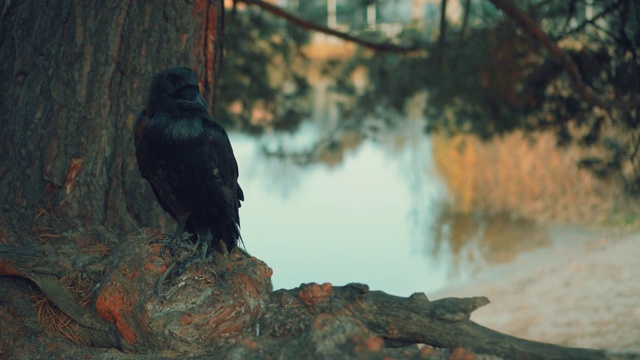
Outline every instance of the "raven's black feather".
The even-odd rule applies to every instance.
[[[152,82],[146,107],[136,120],[135,133],[136,156],[141,174],[151,185],[159,203],[178,223],[178,232],[186,231],[197,234],[200,240],[220,251],[220,239],[229,251],[235,248],[240,237],[239,226],[240,222],[238,209],[244,196],[238,182],[238,167],[227,133],[208,113],[208,108],[198,89],[196,74],[189,68],[179,67],[169,69],[155,75]]]

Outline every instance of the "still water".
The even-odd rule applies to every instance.
[[[307,282],[330,282],[335,285],[359,282],[368,284],[371,288],[398,295],[408,295],[417,291],[430,291],[444,287],[451,278],[451,251],[440,248],[436,255],[429,250],[434,227],[439,214],[439,205],[446,200],[446,188],[434,169],[431,145],[428,137],[413,129],[384,138],[363,140],[358,146],[345,152],[341,162],[332,166],[322,163],[297,165],[295,161],[266,155],[265,150],[301,151],[318,139],[317,130],[312,123],[307,123],[294,135],[265,136],[259,139],[240,134],[230,134],[240,169],[240,182],[246,197],[241,209],[242,234],[246,248],[250,253],[266,262],[274,270],[273,281],[275,288],[291,288]]]
[[[273,270],[273,288],[292,288],[308,282],[330,282],[337,287],[352,282],[368,283],[370,288],[401,296],[407,296],[414,292],[432,293],[470,278],[479,271],[511,261],[521,254],[552,244],[558,232],[523,219],[512,219],[506,215],[492,217],[447,213],[447,187],[435,168],[430,139],[421,129],[423,123],[408,121],[403,127],[370,135],[359,134],[349,145],[344,141],[332,151],[308,161],[308,150],[321,141],[326,131],[319,129],[317,123],[308,122],[294,135],[269,135],[256,138],[241,134],[230,134],[240,169],[240,183],[244,190],[246,200],[241,209],[242,234],[247,251],[266,262]]]

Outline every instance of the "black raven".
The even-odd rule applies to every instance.
[[[150,184],[161,207],[177,221],[176,231],[167,240],[163,252],[168,248],[173,252],[183,245],[183,232],[187,231],[195,236],[194,256],[178,265],[178,271],[182,272],[193,262],[200,261],[206,257],[211,247],[223,253],[235,248],[240,237],[239,226],[239,214],[240,200],[244,200],[243,192],[238,183],[238,166],[226,132],[208,113],[208,106],[199,92],[196,73],[188,67],[177,67],[168,69],[155,75],[151,84],[145,109],[140,114],[135,125],[135,142],[138,165],[142,175]]]

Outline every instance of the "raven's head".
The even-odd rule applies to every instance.
[[[149,94],[148,111],[155,112],[162,112],[170,114],[185,112],[208,112],[208,107],[204,99],[199,92],[196,73],[191,69],[186,67],[175,67],[156,74],[153,78]]]

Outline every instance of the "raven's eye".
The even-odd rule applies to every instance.
[[[199,93],[198,88],[194,86],[185,86],[177,91],[175,95],[176,99],[180,99],[190,101],[194,101]]]

